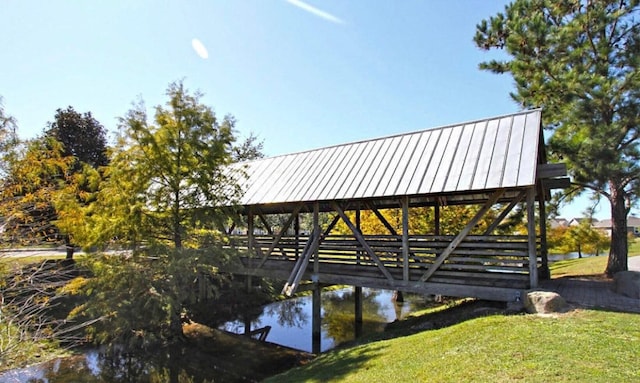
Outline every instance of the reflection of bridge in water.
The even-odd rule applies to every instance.
[[[314,336],[319,338],[320,320],[320,285],[325,284],[341,284],[461,297],[472,297],[503,301],[519,300],[523,290],[537,287],[539,267],[546,274],[545,219],[541,219],[537,235],[535,220],[536,204],[541,218],[545,216],[545,203],[550,189],[567,185],[566,170],[563,164],[547,164],[541,129],[541,110],[534,110],[490,119],[254,161],[237,165],[230,174],[238,178],[243,194],[241,203],[248,218],[246,235],[232,237],[232,245],[247,254],[231,271],[239,274],[287,280],[282,292],[292,295],[305,280],[314,283]],[[447,236],[441,233],[440,211],[446,205],[478,205],[477,213],[462,225],[460,231]],[[526,232],[522,235],[494,235],[498,226],[522,202],[526,207]],[[433,219],[434,232],[417,234],[409,225],[409,215],[416,212],[415,208],[428,208]],[[364,234],[361,229],[361,212],[366,210],[375,215],[388,233]],[[384,216],[383,209],[397,209],[402,224],[394,226]],[[301,218],[304,214],[312,222],[310,234],[304,236],[300,229]],[[478,234],[478,225],[490,211],[495,220]],[[340,220],[349,228],[349,235],[336,234],[334,229]],[[268,218],[274,213],[286,218],[274,229]],[[356,295],[356,321],[361,315],[361,301]],[[328,213],[329,221],[321,224],[320,213]],[[257,228],[266,234],[257,236]]]

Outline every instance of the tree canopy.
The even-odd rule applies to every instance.
[[[67,247],[67,258],[72,259],[74,250],[74,237],[84,229],[84,207],[92,202],[94,193],[98,187],[100,176],[95,167],[106,165],[106,145],[104,128],[87,112],[83,116],[70,107],[65,111],[58,109],[55,118],[43,135],[18,145],[15,120],[2,114],[2,134],[3,174],[0,213],[5,220],[3,238],[14,244],[64,243]]]
[[[549,143],[552,155],[565,161],[578,191],[590,190],[610,201],[613,226],[607,274],[627,269],[627,251],[626,218],[633,203],[637,201],[640,184],[639,115],[640,78],[638,71],[640,47],[640,28],[637,17],[639,9],[637,0],[601,0],[597,1],[563,0],[517,0],[505,7],[505,11],[478,23],[474,41],[480,49],[505,51],[507,59],[487,61],[479,65],[481,69],[499,73],[509,73],[515,81],[514,100],[524,107],[544,107],[543,119],[545,126],[553,131]]]
[[[6,113],[4,109],[2,96],[0,98],[0,175],[6,174],[8,157],[10,156],[11,150],[17,142],[17,125],[15,119]]]
[[[73,156],[79,161],[87,164],[95,168],[107,165],[108,162],[107,155],[106,133],[104,128],[92,115],[90,111],[83,114],[76,112],[71,105],[66,109],[57,109],[55,114],[54,121],[50,122],[47,130],[45,130],[45,135],[54,138],[63,145],[65,156]]]
[[[181,81],[168,85],[166,105],[156,106],[153,119],[149,120],[144,104],[140,101],[121,119],[119,137],[105,172],[105,178],[87,221],[91,235],[86,238],[87,244],[102,245],[111,243],[131,250],[131,256],[107,255],[91,263],[95,278],[79,282],[77,288],[89,294],[89,302],[76,310],[78,314],[105,318],[92,329],[94,340],[101,342],[114,342],[124,346],[146,347],[157,342],[180,339],[182,332],[181,317],[189,314],[190,304],[214,298],[224,278],[217,271],[217,267],[229,259],[229,252],[218,229],[227,219],[226,212],[221,209],[235,199],[238,188],[223,170],[232,160],[235,121],[231,115],[218,120],[212,109],[200,102],[201,94],[188,92]]]

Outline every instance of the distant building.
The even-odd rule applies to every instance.
[[[577,226],[586,221],[590,223],[593,227],[600,221],[596,220],[598,219],[585,217],[582,217],[578,218],[574,218],[570,220],[568,226]]]
[[[627,231],[637,237],[640,237],[640,217],[630,216],[627,219]],[[611,236],[611,219],[606,219],[593,223],[593,227],[600,230],[604,232],[609,236]]]
[[[567,227],[569,226],[569,222],[568,220],[564,218],[559,217],[557,218],[551,219],[549,220],[550,228],[553,229],[560,227]]]

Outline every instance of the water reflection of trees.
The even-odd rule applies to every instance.
[[[201,367],[193,368],[182,361],[172,360],[167,356],[135,356],[131,354],[121,354],[117,356],[100,355],[71,357],[59,359],[33,368],[38,368],[40,377],[27,379],[26,383],[51,383],[84,382],[88,383],[109,382],[120,383],[143,382],[159,383],[164,382],[191,383],[205,383],[211,381],[203,376],[214,375],[229,381],[226,377],[220,375],[220,371],[203,371]]]
[[[309,315],[304,310],[306,305],[304,303],[302,299],[289,299],[267,306],[265,311],[269,316],[277,318],[277,323],[281,326],[302,328],[309,322]]]
[[[333,338],[336,344],[338,344],[355,338],[355,294],[353,290],[345,291],[343,290],[330,293],[323,296],[323,307],[324,313],[322,321],[322,325],[323,329],[329,337]],[[363,289],[362,296],[362,306],[363,310],[362,319],[362,333],[369,333],[381,331],[387,322],[383,312],[384,306],[375,299],[380,295],[380,291],[367,289]]]

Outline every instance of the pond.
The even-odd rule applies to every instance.
[[[572,253],[562,254],[549,254],[548,256],[548,260],[549,262],[553,262],[565,260],[576,259],[580,258],[580,256],[578,252],[570,252]],[[582,253],[582,258],[585,258],[597,256],[598,255],[594,254]],[[606,256],[607,254],[606,253],[602,253],[598,256]]]
[[[364,288],[362,293],[363,305],[363,322],[361,328],[356,329],[355,318],[355,297],[353,288],[322,292],[321,351],[326,351],[343,342],[355,339],[357,330],[363,334],[383,331],[387,323],[402,319],[408,314],[419,309],[438,304],[420,295],[404,294],[404,302],[394,302],[393,297],[393,291],[369,289]],[[251,322],[251,330],[270,327],[265,341],[312,353],[312,332],[311,327],[312,305],[310,296],[306,296],[273,303],[266,305],[260,317]],[[241,319],[224,324],[221,328],[227,331],[241,334],[246,333],[245,322]]]
[[[0,374],[0,383],[51,383],[74,382],[160,382],[247,381],[230,375],[210,364],[189,369],[200,372],[199,376],[179,368],[169,368],[169,357],[157,356],[152,359],[143,359],[131,355],[114,359],[105,358],[99,350],[89,349],[81,355],[65,358],[61,358],[27,368],[10,371]],[[311,318],[311,295],[268,304],[263,307],[262,314],[256,319],[246,321],[252,330],[270,326],[270,330],[266,336],[266,341],[304,351],[312,351]],[[402,318],[418,309],[438,304],[420,295],[404,294],[404,302],[394,302],[393,291],[365,289],[362,296],[363,308],[363,322],[358,331],[363,334],[383,331],[386,324]],[[322,292],[322,323],[321,350],[326,351],[341,343],[355,338],[356,330],[354,316],[355,308],[353,288]],[[241,319],[224,324],[221,328],[231,332],[245,333],[245,321]]]

